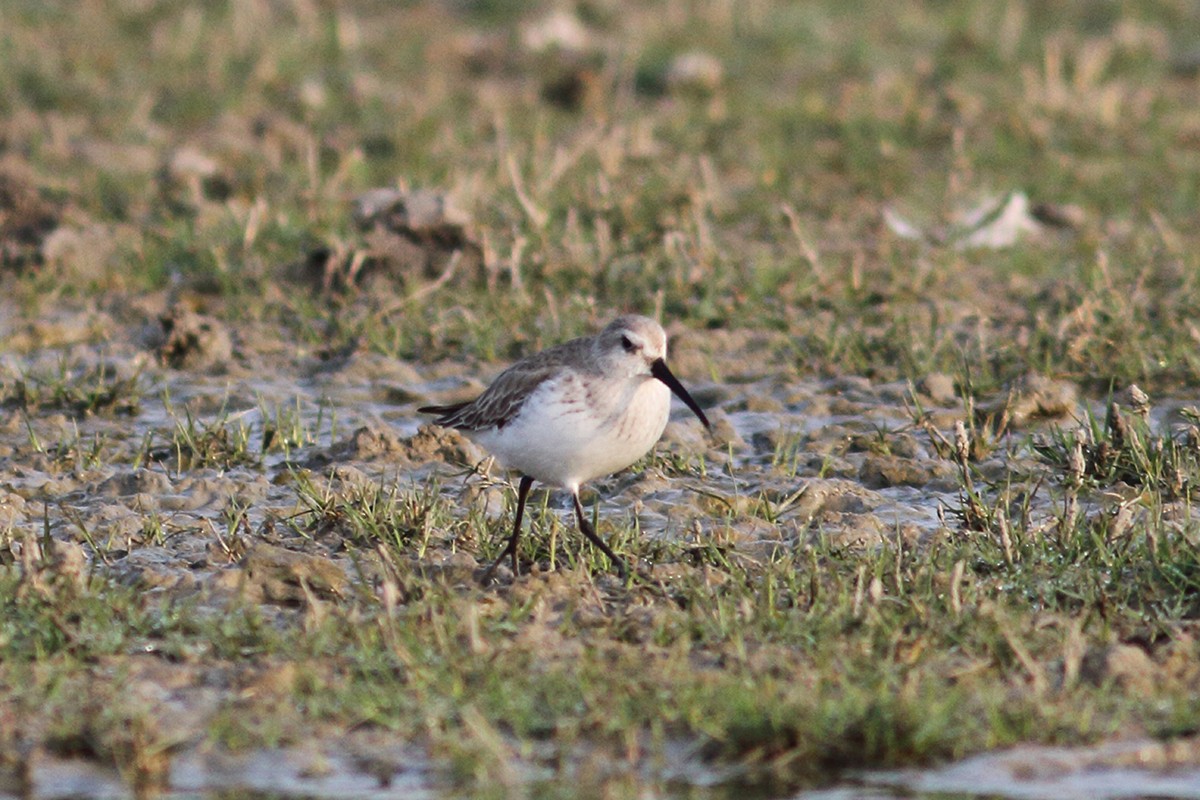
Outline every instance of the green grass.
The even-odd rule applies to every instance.
[[[663,448],[632,470],[676,487],[667,536],[647,535],[634,515],[597,514],[600,534],[644,572],[627,582],[536,494],[518,555],[540,571],[510,586],[478,588],[469,568],[500,553],[515,509],[478,476],[437,474],[403,444],[356,476],[313,465],[377,407],[337,407],[337,380],[381,355],[432,375],[452,361],[489,375],[519,356],[592,330],[619,310],[661,314],[692,380],[722,383],[728,407],[763,373],[779,389],[853,377],[902,386],[942,372],[982,408],[1030,373],[1069,383],[1100,405],[1135,383],[1157,398],[1193,397],[1200,386],[1200,237],[1195,76],[1178,67],[1198,18],[1189,3],[826,3],[583,3],[593,45],[582,54],[521,44],[550,4],[374,3],[311,11],[305,4],[84,3],[70,11],[17,2],[0,9],[0,130],[5,172],[60,220],[59,238],[27,244],[15,200],[0,208],[0,492],[0,602],[0,719],[22,719],[19,735],[0,724],[0,766],[38,744],[116,764],[137,787],[154,788],[179,740],[156,706],[120,689],[148,663],[195,689],[204,669],[226,675],[228,690],[186,733],[236,749],[298,742],[296,729],[331,737],[378,730],[424,750],[454,791],[502,794],[527,762],[545,768],[547,797],[577,787],[640,796],[678,743],[730,773],[730,785],[783,794],[855,768],[925,764],[1021,742],[1082,743],[1140,731],[1159,737],[1195,735],[1200,556],[1192,506],[1200,474],[1195,415],[1163,430],[1128,408],[1034,431],[994,431],[966,410],[912,408],[912,428],[861,428],[842,440],[785,430],[767,453]],[[910,438],[953,468],[945,526],[914,541],[901,528],[850,546],[827,517],[802,518],[806,482],[839,476],[855,453],[900,457]],[[350,213],[356,194],[391,184],[449,193],[472,218],[465,232],[483,258],[440,277],[404,260],[389,265]],[[175,480],[265,474],[268,498],[185,514],[139,509],[142,542],[95,546],[91,486],[141,467]],[[1073,222],[1006,249],[969,248],[900,238],[884,222],[885,208],[938,230],[982,196],[1019,191]],[[320,597],[300,579],[295,603],[257,605],[223,583],[240,549],[261,539],[345,565],[353,586],[344,597]],[[194,376],[148,359],[143,329],[176,302],[229,326],[236,351],[226,371]],[[107,562],[182,540],[206,574],[196,597],[130,586]],[[297,377],[305,397],[204,414],[169,403],[176,387],[242,397],[259,370]],[[709,87],[672,84],[672,59],[694,49],[718,58],[724,75]],[[46,537],[81,542],[101,560],[80,577],[51,555],[26,554]],[[374,281],[323,289],[304,275],[327,255],[341,269],[372,263]],[[1114,645],[1137,646],[1154,666],[1148,685],[1103,666]],[[778,541],[743,546],[744,531],[770,530]],[[161,409],[167,426],[142,423]]]
[[[56,369],[44,371],[22,371],[0,375],[0,407],[17,410],[26,413],[37,413],[56,410],[80,417],[104,413],[130,416],[137,412],[142,392],[141,377],[138,373],[127,377],[118,377],[103,367],[70,366],[65,359],[59,362]]]
[[[80,583],[45,566],[31,578],[6,576],[0,642],[10,678],[40,663],[67,676],[145,643],[186,663],[295,662],[300,672],[288,682],[289,704],[273,711],[237,699],[213,721],[218,739],[234,746],[287,743],[292,724],[376,726],[425,741],[458,763],[457,779],[471,783],[487,776],[484,734],[510,742],[554,740],[557,749],[645,747],[651,755],[673,738],[698,741],[705,758],[741,765],[742,780],[783,786],[820,778],[842,768],[922,763],[1022,741],[1077,742],[1116,733],[1135,720],[1153,734],[1182,733],[1179,700],[1194,706],[1186,686],[1166,680],[1148,692],[1069,676],[1069,658],[1116,641],[1142,641],[1153,653],[1172,646],[1178,627],[1200,613],[1200,550],[1180,537],[1153,540],[1134,531],[1124,539],[1107,539],[1101,522],[1018,542],[1012,565],[991,538],[967,532],[925,548],[886,546],[874,552],[849,551],[818,538],[801,550],[761,562],[741,559],[712,561],[722,579],[715,586],[687,553],[658,550],[654,561],[683,565],[682,578],[666,582],[638,579],[623,590],[608,586],[601,601],[590,581],[552,574],[499,594],[500,603],[479,604],[485,593],[402,568],[382,579],[403,581],[393,607],[368,594],[324,607],[319,618],[281,628],[262,619],[254,607],[234,605],[219,615],[201,615],[187,604],[156,601],[96,577]],[[430,543],[388,538],[396,559],[406,559]],[[85,689],[88,697],[103,698],[113,676]],[[429,502],[424,490],[414,489],[400,504]],[[19,695],[51,691],[34,685]]]
[[[423,42],[422,30],[471,24],[441,9],[371,12],[303,22],[280,10],[268,23],[289,36],[214,45],[208,33],[239,22],[234,7],[89,15],[89,37],[117,53],[134,35],[158,37],[134,59],[101,59],[91,48],[71,74],[35,49],[48,28],[79,38],[70,21],[14,10],[8,60],[39,80],[9,81],[0,96],[9,108],[35,107],[55,118],[78,119],[70,99],[105,84],[110,112],[91,114],[81,134],[125,148],[145,146],[144,115],[168,133],[163,159],[188,146],[214,159],[218,171],[197,181],[181,175],[71,161],[21,127],[35,170],[60,174],[72,203],[97,221],[132,225],[100,283],[142,288],[181,279],[224,297],[254,295],[317,245],[361,245],[347,225],[346,194],[391,180],[457,190],[502,259],[517,251],[524,292],[477,293],[483,330],[440,331],[474,286],[465,278],[424,298],[422,314],[387,317],[387,336],[366,332],[372,347],[409,358],[468,352],[496,358],[495,320],[512,336],[530,339],[550,319],[572,318],[570,305],[643,308],[653,301],[681,323],[721,327],[765,326],[787,331],[798,346],[797,369],[912,376],[970,361],[981,379],[998,384],[1031,367],[1105,385],[1112,380],[1156,385],[1197,378],[1192,337],[1179,335],[1200,303],[1185,220],[1196,199],[1185,181],[1160,180],[1196,164],[1183,82],[1168,70],[1180,13],[1165,6],[1118,19],[976,3],[952,12],[775,7],[732,25],[718,18],[706,38],[650,24],[630,46],[650,62],[685,48],[707,48],[727,62],[726,81],[707,97],[639,93],[622,63],[600,73],[597,110],[545,107],[516,90],[545,78],[537,59],[513,49],[507,73],[473,78],[452,48]],[[1014,191],[1083,210],[1084,230],[1010,252],[925,252],[878,234],[879,208],[898,201],[936,217],[982,190]],[[114,191],[130,187],[123,214],[98,205],[93,183],[101,174]],[[465,100],[495,81],[508,100],[495,113]],[[269,302],[226,304],[232,316],[280,313]],[[552,314],[541,302],[546,291],[566,305]],[[56,84],[63,96],[37,99],[42,84]],[[624,20],[601,14],[600,23],[611,32]],[[552,341],[589,326],[546,331]],[[384,33],[402,20],[409,39]],[[145,204],[157,192],[179,202]],[[983,317],[963,313],[963,302],[976,305]],[[316,308],[293,321],[309,325]],[[779,209],[794,208],[794,226]]]

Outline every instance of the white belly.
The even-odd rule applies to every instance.
[[[572,489],[592,479],[624,469],[646,454],[661,436],[669,415],[670,391],[663,383],[649,376],[638,376],[600,391],[572,376],[562,380],[545,382],[533,392],[514,419],[501,429],[487,429],[474,432],[472,437],[497,457],[504,465],[546,484]]]

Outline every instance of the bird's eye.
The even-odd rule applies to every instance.
[[[635,352],[640,348],[627,336],[623,335],[621,338],[621,342],[622,346],[626,352],[631,353]]]

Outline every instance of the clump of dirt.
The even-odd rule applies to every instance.
[[[460,465],[471,465],[483,460],[482,451],[459,432],[425,424],[415,435],[405,438],[398,437],[389,427],[361,426],[348,438],[335,443],[326,451],[316,453],[304,463],[307,468],[316,469],[332,464],[343,464],[347,462],[397,461],[409,464],[424,464],[436,461]]]
[[[306,279],[324,290],[340,290],[381,279],[407,285],[433,281],[433,288],[477,274],[483,262],[483,251],[470,230],[471,218],[445,195],[433,190],[404,191],[388,188],[378,188],[362,194],[354,204],[353,217],[363,236],[361,246],[350,249],[339,246],[310,252],[303,271]]]
[[[51,584],[67,584],[78,590],[85,584],[89,573],[87,556],[82,546],[75,542],[55,540],[41,541],[28,530],[18,545],[14,547],[16,557],[21,569],[21,584],[17,592],[30,592],[47,596],[53,594]]]
[[[432,425],[425,425],[413,436],[406,441],[407,457],[418,463],[433,460],[439,460],[460,464],[471,464],[480,461],[481,451],[462,434],[456,430],[442,428]]]
[[[225,201],[232,193],[232,179],[223,169],[219,161],[196,146],[184,146],[173,151],[165,158],[158,175],[161,190],[165,198],[180,211],[192,211],[208,203]]]
[[[1097,647],[1090,650],[1083,656],[1079,669],[1079,678],[1098,686],[1107,681],[1113,681],[1140,692],[1149,692],[1159,677],[1154,663],[1143,649],[1134,645],[1122,644],[1116,644],[1103,647]]]
[[[1005,396],[983,406],[978,411],[978,415],[998,432],[1008,429],[1023,429],[1038,422],[1069,418],[1078,409],[1078,390],[1075,384],[1033,373],[1029,373],[1013,384]]]
[[[8,172],[0,172],[0,267],[21,270],[40,265],[44,260],[43,246],[47,238],[60,224],[63,211],[62,205],[49,199],[27,182]]]
[[[350,582],[344,570],[328,558],[294,551],[259,541],[247,553],[239,565],[238,583],[248,599],[259,602],[305,605],[311,598],[332,599],[344,596]]]
[[[160,317],[161,333],[155,349],[160,362],[177,369],[210,369],[223,367],[233,355],[232,339],[224,324],[212,317],[197,313],[181,304],[177,304]]]
[[[859,477],[864,486],[873,489],[901,486],[922,487],[939,480],[947,480],[955,474],[953,468],[946,462],[931,460],[920,460],[888,454],[868,454],[859,472]]]

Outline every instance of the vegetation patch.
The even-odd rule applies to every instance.
[[[1200,419],[1200,247],[1194,10],[1186,3],[1060,4],[691,3],[422,3],[338,6],[117,2],[60,9],[18,3],[0,13],[0,786],[73,758],[143,795],[177,789],[172,764],[208,777],[200,790],[240,790],[259,756],[299,782],[335,772],[366,787],[413,785],[457,795],[786,795],[879,768],[921,768],[1019,744],[1088,746],[1141,738],[1194,754],[1200,716]],[[670,363],[713,421],[712,437],[681,415],[642,463],[587,487],[582,501],[599,534],[633,569],[619,580],[552,491],[530,495],[518,576],[479,583],[513,526],[514,494],[503,473],[457,433],[423,428],[416,407],[470,399],[512,360],[599,328],[624,311],[656,316],[670,334]]]

